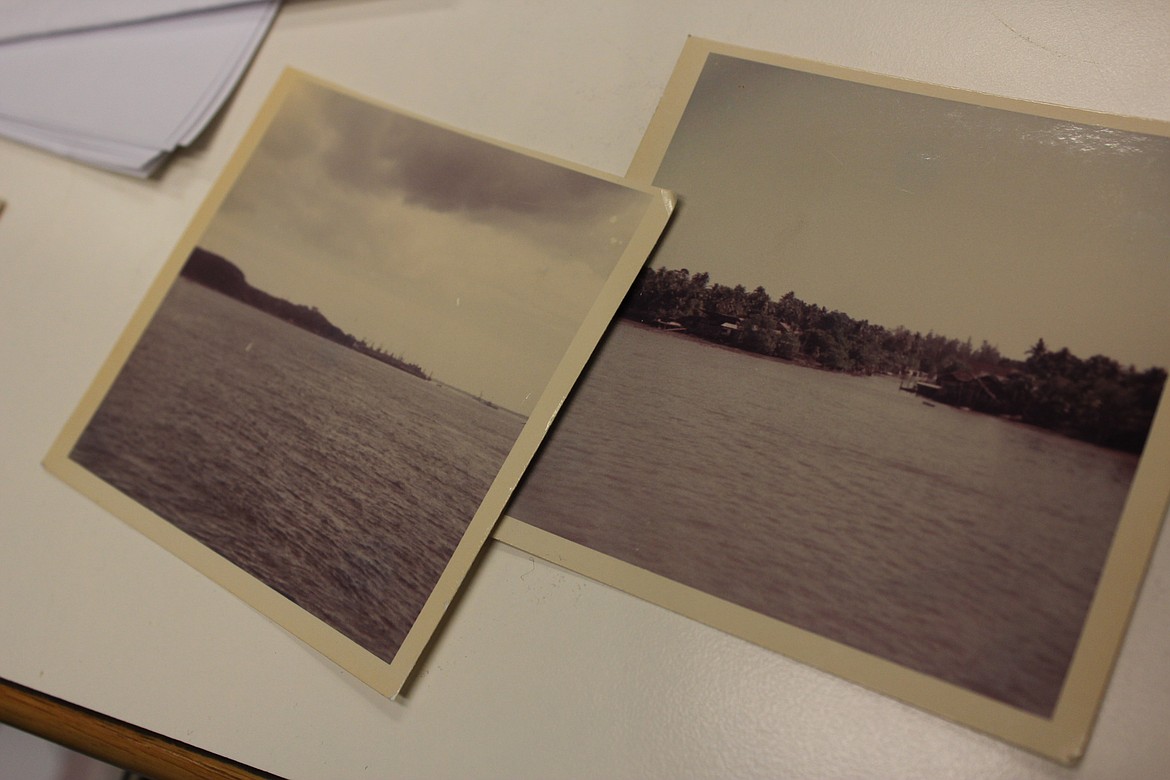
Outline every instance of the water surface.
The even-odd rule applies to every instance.
[[[888,377],[864,378],[809,369],[619,322],[559,419],[507,513],[518,519],[751,609],[1037,713],[1049,714],[1056,701],[1136,466],[1136,458],[993,417],[925,404]]]
[[[319,337],[180,277],[71,453],[72,459],[377,655],[390,661],[422,606],[525,422],[512,412],[491,408],[453,389],[421,379]]]

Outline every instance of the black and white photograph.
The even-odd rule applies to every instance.
[[[438,126],[291,72],[273,94],[269,121],[211,214],[173,258],[178,273],[164,280],[165,294],[93,408],[50,465],[81,468],[385,664],[393,663],[442,576],[450,580],[411,655],[415,657],[454,594],[554,413],[669,215],[669,200],[658,190],[634,187]],[[412,658],[387,677],[376,662],[377,688],[396,695]],[[451,560],[473,521],[479,526],[457,564]]]
[[[1047,116],[928,93],[912,85],[886,86],[780,64],[692,39],[632,169],[679,193],[678,213],[506,512],[510,518],[657,577],[652,588],[632,575],[616,584],[636,594],[660,594],[663,579],[687,587],[666,605],[687,615],[697,592],[998,704],[1040,719],[1054,718],[1119,526],[1151,433],[1170,362],[1164,303],[1170,293],[1170,139],[1161,134]],[[1143,524],[1156,526],[1165,510],[1167,479],[1145,470]]]

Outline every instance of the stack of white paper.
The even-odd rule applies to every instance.
[[[78,3],[73,0],[0,0],[0,134],[100,167],[138,176],[148,176],[176,147],[190,143],[207,124],[234,87],[266,33],[279,6],[279,0],[112,0]]]

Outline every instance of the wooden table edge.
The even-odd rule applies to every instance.
[[[231,780],[272,779],[276,776],[239,763],[40,692],[0,677],[0,721],[122,769],[134,771],[154,780],[205,780],[210,777]]]

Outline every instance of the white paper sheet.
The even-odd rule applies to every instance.
[[[48,128],[32,126],[17,121],[0,118],[0,134],[13,140],[91,165],[122,173],[138,176],[147,176],[165,159],[167,152],[156,148],[88,137],[83,134],[64,132]]]
[[[76,0],[0,0],[0,43],[20,38],[67,33],[107,26],[142,22],[147,20],[252,2],[256,0],[108,0],[80,2]]]
[[[268,0],[169,16],[139,23],[101,27],[80,32],[14,40],[0,45],[0,131],[12,138],[103,167],[145,175],[163,155],[196,138],[233,89],[269,27],[280,3]],[[168,6],[182,5],[176,0]]]

